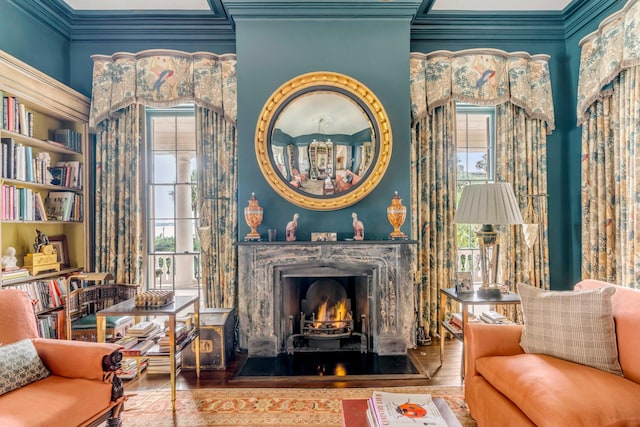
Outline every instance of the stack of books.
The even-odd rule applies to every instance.
[[[142,321],[130,327],[127,332],[127,336],[137,337],[142,339],[151,337],[152,335],[156,335],[160,329],[159,325],[152,321]]]
[[[368,422],[371,427],[403,427],[425,425],[436,427],[447,427],[447,423],[443,417],[429,394],[411,394],[374,391],[368,402],[367,416]]]
[[[118,377],[123,380],[131,380],[136,378],[138,373],[138,365],[140,365],[140,372],[147,368],[148,360],[127,359],[123,359],[122,366],[118,374]]]
[[[488,311],[484,311],[480,316],[481,320],[487,323],[497,324],[501,324],[512,323],[506,316],[493,310]]]
[[[29,272],[26,268],[22,267],[8,267],[2,271],[2,279],[4,282],[14,280],[21,279],[30,276]]]
[[[167,358],[153,358],[148,360],[147,374],[166,374],[170,373],[170,360],[167,356]],[[176,374],[181,371],[182,359],[182,353],[178,351],[175,355],[176,370]]]

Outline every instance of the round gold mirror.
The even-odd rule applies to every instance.
[[[366,86],[354,79],[342,74],[330,72],[313,72],[296,77],[282,85],[265,103],[258,120],[256,132],[256,154],[260,169],[268,182],[277,193],[294,205],[313,210],[332,210],[344,208],[361,200],[373,190],[383,177],[390,159],[392,148],[392,135],[388,117],[379,100]]]

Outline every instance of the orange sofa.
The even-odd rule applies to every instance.
[[[607,427],[640,426],[640,291],[594,280],[585,280],[575,285],[575,290],[593,289],[608,286],[615,286],[616,292],[611,298],[618,351],[618,359],[624,376],[546,355],[525,353],[520,344],[523,325],[496,325],[469,323],[465,327],[465,397],[471,414],[480,427],[487,426],[495,427],[540,426],[570,427],[589,426]]]
[[[104,425],[106,420],[109,426],[120,426],[119,414],[124,400],[122,384],[115,374],[121,359],[120,346],[112,344],[46,339],[38,338],[37,324],[31,301],[26,293],[17,289],[0,290],[0,346],[6,346],[28,339],[32,341],[39,357],[51,375],[0,395],[0,426],[11,427],[90,426]]]

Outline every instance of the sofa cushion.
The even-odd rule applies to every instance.
[[[640,410],[638,406],[638,396],[640,396],[640,385],[623,377],[605,372],[601,370],[549,356],[536,354],[521,354],[513,356],[495,356],[479,358],[476,362],[476,367],[480,375],[521,410],[535,425],[546,426],[640,426]]]
[[[518,284],[517,288],[520,294],[524,315],[524,325],[520,344],[527,353],[545,354],[596,368],[619,375],[623,374],[619,363],[611,299],[616,290],[612,287],[581,291],[547,291],[524,284]]]
[[[0,397],[0,427],[32,427],[77,426],[84,425],[98,414],[107,411],[113,404],[111,400],[111,384],[100,381],[81,379],[71,379],[52,375],[42,380],[31,384]]]
[[[41,380],[51,375],[39,357],[31,339],[24,339],[4,346],[0,346],[0,395],[4,394],[27,385],[33,382]]]

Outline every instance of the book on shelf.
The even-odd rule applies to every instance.
[[[463,325],[463,313],[455,312],[450,314],[452,315],[451,316],[449,321],[451,325],[461,329]],[[469,312],[467,318],[467,322],[471,323],[472,322],[477,322],[479,321],[476,315],[472,313]]]
[[[127,336],[141,337],[145,337],[154,331],[159,327],[155,322],[151,321],[141,321],[134,325],[129,328],[127,332]]]
[[[69,191],[50,191],[45,201],[45,206],[46,214],[50,220],[67,221],[76,221],[81,220],[82,216],[81,206],[82,202],[82,196]]]
[[[59,129],[54,132],[54,140],[69,149],[75,151],[79,153],[82,151],[82,134],[73,130],[69,129]]]
[[[155,345],[155,341],[151,340],[139,340],[138,342],[129,348],[121,350],[122,355],[126,357],[127,356],[143,356]]]
[[[129,349],[136,345],[138,343],[138,339],[135,337],[129,336],[125,336],[115,341],[115,344],[117,344],[123,347],[123,349]]]
[[[482,312],[480,316],[481,320],[487,323],[500,324],[508,323],[512,323],[506,316],[494,310],[490,310]]]
[[[447,427],[447,424],[434,402],[430,394],[398,393],[390,392],[374,391],[368,402],[368,412],[367,416],[372,427],[406,427],[420,425],[426,425],[436,427]]]
[[[137,378],[138,370],[141,372],[145,370],[147,366],[148,362],[147,360],[124,359],[120,370],[118,373],[118,377],[123,380],[131,380]]]
[[[83,170],[81,161],[67,161],[63,162],[57,162],[55,166],[48,169],[52,173],[53,177],[51,184],[74,188],[82,188],[83,181],[82,176]]]
[[[2,272],[2,277],[3,281],[15,279],[19,279],[29,277],[29,272],[26,268],[22,267],[11,267],[9,268],[5,268]]]
[[[148,360],[147,374],[166,374],[170,373],[170,366],[171,360],[167,357],[163,358],[153,358]],[[176,373],[180,372],[182,364],[182,352],[175,352],[175,361]]]

